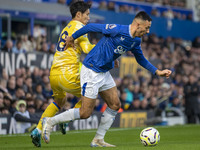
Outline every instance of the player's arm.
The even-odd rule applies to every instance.
[[[69,45],[74,46],[74,40],[83,35],[84,35],[89,32],[95,32],[102,33],[102,34],[114,36],[115,35],[119,32],[119,30],[117,26],[118,25],[112,24],[99,24],[91,23],[87,25],[78,30],[70,36],[66,38],[66,43],[65,41],[66,49]]]
[[[81,47],[82,51],[87,54],[92,50],[95,45],[90,43],[90,42],[87,36],[86,37],[82,36],[77,39],[80,47]]]
[[[171,71],[167,69],[163,70],[159,70],[154,66],[145,58],[143,54],[140,46],[139,46],[134,50],[132,52],[135,56],[137,62],[143,67],[148,70],[153,74],[155,74],[159,76],[167,77],[167,78],[171,75]]]
[[[75,33],[72,34],[72,36],[74,40],[83,35],[90,32],[96,32],[103,33],[104,29],[106,26],[106,24],[101,24],[91,23],[89,24],[88,24],[75,32]]]

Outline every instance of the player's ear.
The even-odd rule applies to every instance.
[[[82,13],[79,11],[76,13],[76,17],[78,18],[81,18]]]

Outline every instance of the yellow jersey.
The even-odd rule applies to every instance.
[[[74,41],[75,43],[75,49],[72,47],[67,48],[67,50],[64,50],[64,45],[66,36],[70,36],[85,25],[80,22],[75,20],[71,20],[68,24],[62,31],[59,38],[57,46],[56,53],[54,54],[54,58],[51,69],[50,74],[50,81],[55,97],[55,91],[60,91],[67,92],[73,94],[77,96],[78,95],[74,94],[73,89],[76,89],[76,93],[79,88],[81,94],[80,83],[80,77],[79,66],[81,53],[83,52],[87,54],[95,45],[91,44],[88,39],[87,34],[84,35],[78,38]]]

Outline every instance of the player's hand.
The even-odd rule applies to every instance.
[[[166,69],[161,71],[160,70],[156,70],[156,75],[163,77],[169,78],[172,72],[171,70]]]
[[[64,49],[65,51],[68,47],[72,47],[75,48],[74,42],[74,38],[71,36],[66,36],[65,41],[65,45],[64,43],[65,47]]]
[[[114,66],[115,68],[119,68],[119,61],[116,59],[114,62]]]

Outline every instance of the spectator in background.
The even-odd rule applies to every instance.
[[[18,40],[16,43],[16,45],[12,50],[12,52],[17,54],[21,53],[25,53],[26,51],[26,50],[22,48],[22,41]]]
[[[35,94],[37,98],[42,100],[43,102],[45,99],[42,92],[43,91],[42,86],[41,84],[37,84],[36,86],[36,90],[34,94]]]
[[[33,105],[35,108],[35,102],[33,98],[32,99],[32,94],[30,98],[26,98],[27,107],[28,106]],[[29,92],[29,94],[30,94],[30,93]]]
[[[162,110],[166,110],[164,109],[168,106],[169,98],[171,93],[169,92],[171,92],[170,89],[170,85],[167,83],[163,83],[161,86],[161,90],[160,88],[161,93],[160,94],[162,95],[157,95],[158,97],[159,108]],[[155,92],[157,91],[159,90],[155,90]]]
[[[110,11],[114,11],[115,13],[115,2],[109,1],[108,2],[107,10]]]
[[[48,106],[49,105],[48,102],[43,102],[42,107],[41,105],[41,110],[43,113]]]
[[[124,110],[127,110],[130,104],[126,102],[127,93],[123,91],[122,91],[119,97],[120,99],[121,104],[121,108]]]
[[[41,83],[41,79],[42,81],[40,74],[40,69],[37,67],[35,67],[32,74],[31,74],[33,86],[36,86],[36,84]]]
[[[100,1],[99,9],[102,10],[107,10],[107,2],[105,0],[101,0],[103,1]]]
[[[36,105],[35,109],[36,107],[36,112],[39,113],[43,112],[41,109],[41,108],[43,104],[44,101],[45,103],[44,99],[43,99],[40,97],[36,97],[34,103],[35,101],[35,107]]]
[[[35,50],[36,50],[36,42],[33,36],[29,36],[28,39],[30,41],[30,45],[29,50],[26,51],[31,52]]]
[[[174,96],[176,97],[173,97],[171,107],[180,108],[181,108],[181,101],[179,97],[178,96]]]
[[[46,83],[48,84],[45,84],[44,89],[43,87],[42,93],[45,98],[50,98],[53,94],[50,83]]]
[[[156,17],[160,17],[160,13],[158,9],[154,8],[152,8],[151,13],[151,15]]]
[[[16,100],[23,99],[25,99],[25,93],[23,89],[19,87],[17,89],[16,87],[16,92],[14,96],[12,97]]]
[[[57,3],[65,5],[67,2],[66,0],[57,0]]]
[[[48,45],[45,41],[43,44],[42,42],[42,47],[40,51],[43,52],[47,53],[48,51]]]
[[[195,48],[200,48],[200,37],[196,37],[194,41],[192,42],[192,46]]]
[[[22,35],[21,37],[22,43],[22,49],[23,49],[28,52],[29,51],[31,50],[29,48],[31,47],[31,43],[28,39],[28,35],[24,34],[26,35]]]
[[[187,15],[186,18],[188,20],[193,21],[193,14],[191,13]]]
[[[24,81],[22,76],[18,77],[16,79],[16,88],[22,88],[23,90],[24,85]]]
[[[27,105],[27,110],[30,114],[34,114],[36,111],[35,106],[33,105]]]
[[[17,102],[14,98],[11,102],[11,106],[9,110],[9,111],[13,116],[14,112],[16,112],[16,108]]]
[[[3,109],[4,105],[3,94],[4,93],[0,92],[0,111],[2,107]]]
[[[147,111],[148,109],[148,103],[147,99],[143,99],[140,104],[140,110]]]
[[[8,81],[8,87],[7,88],[9,93],[13,96],[15,95],[16,89],[16,81],[15,76],[11,76]]]
[[[13,44],[12,40],[8,39],[6,42],[5,46],[3,47],[1,51],[8,52],[12,52],[13,46]]]
[[[128,110],[133,110],[131,111],[136,110],[140,110],[141,101],[137,98],[135,98],[129,107]]]
[[[43,72],[42,79],[42,87],[44,88],[46,84],[50,83],[49,82],[49,76],[44,74]]]
[[[56,50],[56,46],[53,42],[50,46],[50,47],[48,51],[50,54],[54,54]]]
[[[15,77],[17,78],[22,76],[22,70],[20,68],[16,68],[18,69],[15,69]]]
[[[2,109],[1,107],[1,113],[6,115],[10,114],[9,109],[7,107],[3,107]]]
[[[8,109],[9,113],[10,112],[12,105],[11,107],[12,102],[12,98],[10,94],[9,96],[9,93],[5,93],[7,94],[4,94],[3,101],[4,107]]]
[[[184,86],[185,100],[185,113],[187,117],[188,123],[197,123],[197,118],[200,113],[200,111],[198,99],[198,95],[200,92],[200,86],[199,88],[197,80],[196,76],[195,76],[191,74],[189,77],[189,79],[188,83]]]
[[[30,92],[28,93],[33,93],[32,80],[32,78],[30,77],[28,77],[25,79],[24,90],[26,93]]]
[[[157,107],[158,109],[157,105],[157,101],[156,97],[151,97],[150,101],[148,105],[148,109],[151,110],[156,111]]]
[[[16,121],[16,133],[25,133],[27,129],[31,127],[31,123],[37,123],[38,121],[39,120],[34,120],[30,118],[30,114],[29,113],[26,109],[26,102],[23,100],[19,100],[16,106],[17,111],[13,114],[15,115],[13,115]]]
[[[1,78],[0,79],[0,92],[7,93],[8,92],[7,85],[7,81],[5,79]]]

